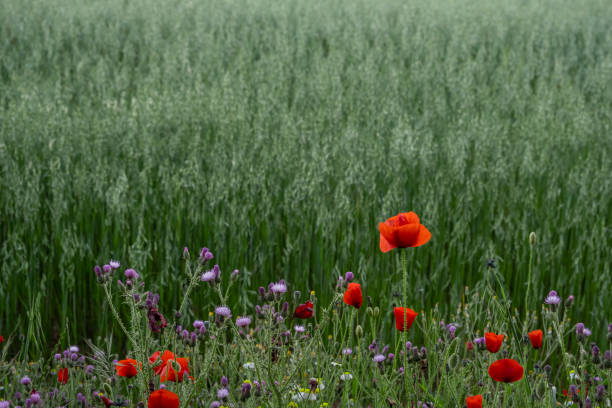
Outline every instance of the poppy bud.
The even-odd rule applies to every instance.
[[[357,338],[361,338],[363,335],[363,328],[359,325],[358,324],[355,330],[355,334]]]
[[[529,236],[529,242],[531,243],[529,244],[533,246],[535,244],[536,240],[536,236],[535,232],[531,232]]]
[[[301,296],[301,292],[298,290],[296,290],[293,295],[294,301],[298,302],[300,300]]]
[[[111,394],[112,396],[112,388],[110,384],[105,382],[103,385],[104,391],[105,394],[110,396]]]
[[[373,316],[373,311],[372,307],[368,306],[366,310],[366,312],[369,316]]]
[[[378,317],[380,313],[380,310],[378,306],[376,306],[375,308],[374,306],[373,315],[374,317]]]

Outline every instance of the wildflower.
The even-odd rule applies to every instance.
[[[92,365],[87,365],[85,369],[85,373],[86,375],[90,375],[93,374],[94,370],[94,366]]]
[[[577,323],[575,327],[575,331],[578,339],[580,341],[584,340],[587,337],[591,335],[591,330],[585,327],[586,326],[582,323]]]
[[[178,395],[171,391],[163,389],[159,389],[151,393],[148,399],[148,408],[178,408],[180,404]]]
[[[380,248],[382,252],[387,252],[395,248],[416,247],[423,245],[430,240],[431,234],[424,225],[420,224],[418,216],[412,211],[407,213],[400,213],[396,216],[389,218],[384,222],[379,222],[380,240]]]
[[[104,275],[109,275],[112,271],[112,267],[110,265],[106,264],[107,265],[103,265],[102,270],[103,268]]]
[[[195,320],[193,324],[194,328],[199,330],[204,327],[204,322],[200,320]]]
[[[73,353],[78,353],[79,351],[79,350],[78,346],[70,346],[69,349],[70,352]]]
[[[34,391],[34,392],[31,393],[29,398],[30,402],[34,405],[38,405],[41,401],[41,398],[39,393]],[[27,403],[26,404],[27,406]]]
[[[486,341],[484,337],[478,337],[480,338],[475,338],[473,342],[477,345],[480,350],[484,350],[486,346]]]
[[[457,328],[456,326],[452,324],[448,324],[446,327],[449,337],[451,340],[455,338],[455,335]]]
[[[595,344],[592,344],[592,348],[591,352],[592,356],[592,362],[595,364],[599,364],[601,361],[600,355],[600,351],[599,347]]]
[[[343,300],[346,304],[354,307],[358,309],[361,307],[363,300],[360,284],[352,282],[353,283],[349,283],[348,287],[344,294]]]
[[[7,401],[0,401],[0,408],[9,408],[9,402]]]
[[[164,316],[158,311],[157,307],[150,307],[147,314],[148,320],[148,324],[151,331],[155,333],[160,333],[163,328],[167,327],[167,322]]]
[[[199,256],[200,260],[200,262],[204,263],[214,258],[213,254],[209,250],[208,248],[204,247],[203,247],[200,252]]]
[[[504,337],[502,334],[497,335],[497,334],[491,332],[487,332],[486,334],[485,332],[485,342],[487,350],[492,353],[495,353],[499,351],[502,345]]]
[[[305,327],[302,325],[295,325],[294,327],[294,331],[297,333],[301,333],[305,332]]]
[[[222,405],[220,401],[214,401],[208,406],[211,408],[220,408]]]
[[[553,305],[557,306],[556,305],[560,304],[561,300],[556,291],[552,290],[551,290],[546,298],[545,297],[544,303],[546,304]]]
[[[162,363],[154,367],[155,375],[160,375],[160,382],[170,381],[181,382],[185,374],[189,375],[189,370],[188,368],[189,358],[176,358],[174,354],[170,351],[166,350],[163,354],[159,351],[155,352],[149,359],[149,364],[154,364],[161,358]],[[178,374],[176,372],[172,364],[177,364],[180,368]]]
[[[354,273],[349,271],[350,272],[346,272],[345,275],[344,280],[348,282],[351,282],[354,278]]]
[[[383,354],[376,354],[373,358],[372,360],[377,363],[379,363],[383,362],[386,358]]]
[[[219,306],[215,308],[215,314],[220,317],[226,318],[230,318],[232,316],[231,311],[227,306]]]
[[[314,313],[313,304],[311,301],[307,301],[306,303],[298,305],[294,312],[294,317],[302,319],[307,319],[312,317]]]
[[[241,388],[241,397],[243,400],[248,398],[250,395],[250,393],[252,386],[251,382],[247,380],[245,380],[242,385]]]
[[[466,400],[467,408],[482,408],[482,405],[483,399],[482,395],[476,395],[474,396],[470,396],[466,397]]]
[[[609,369],[612,368],[612,353],[610,350],[606,350],[604,353],[604,367]]]
[[[29,385],[31,383],[31,379],[29,377],[25,376],[20,380],[20,383],[23,385]]]
[[[118,376],[130,378],[137,375],[137,366],[138,364],[136,360],[132,359],[127,359],[123,360],[119,360],[115,366],[116,371]]]
[[[116,260],[112,260],[112,258],[109,263],[110,267],[113,269],[118,269],[120,266],[120,262]]]
[[[229,390],[226,388],[222,388],[218,390],[217,391],[217,398],[221,400],[222,400],[226,399],[229,395]]]
[[[238,317],[236,321],[236,325],[239,327],[245,327],[250,325],[251,323],[251,318],[247,316],[243,317]]]
[[[518,362],[512,359],[501,359],[492,363],[489,367],[488,371],[491,378],[495,381],[509,383],[514,382],[520,380],[523,376],[524,369]]]
[[[282,279],[281,281],[274,283],[270,284],[269,289],[270,292],[276,295],[281,295],[287,292],[287,287],[284,281]]]
[[[538,349],[542,347],[543,339],[543,334],[542,330],[535,330],[528,333],[529,338],[533,348]]]
[[[344,348],[342,351],[342,355],[343,355],[347,356],[352,354],[352,349],[350,348]]]
[[[408,308],[400,307],[395,307],[394,312],[396,324],[396,329],[400,331],[408,330],[411,326],[415,319],[418,314],[414,311]]]
[[[349,372],[344,372],[341,376],[340,374],[340,379],[343,381],[348,381],[352,379],[353,377],[351,373]]]
[[[394,353],[388,353],[387,358],[387,359],[389,362],[393,361],[394,357],[395,357]]]
[[[58,371],[57,375],[58,381],[61,384],[65,384],[68,382],[69,374],[68,368],[60,368]]]
[[[214,281],[214,280],[216,277],[216,275],[214,271],[210,270],[202,274],[200,278],[202,282],[209,282]]]
[[[574,301],[574,297],[573,295],[569,295],[565,302],[565,307],[571,307]]]
[[[4,336],[0,335],[0,344],[4,342]]]
[[[241,366],[245,369],[255,369],[255,365],[254,362],[247,362]]]

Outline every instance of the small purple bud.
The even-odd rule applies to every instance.
[[[71,359],[74,361],[76,361],[78,359],[78,355],[76,353],[72,353],[71,355]]]
[[[204,259],[207,261],[212,260],[214,257],[212,253],[212,252],[208,251],[210,252],[206,252],[205,256],[204,254]]]
[[[191,257],[190,256],[188,247],[185,246],[183,250],[183,257],[186,261],[187,260]]]
[[[344,279],[348,282],[350,282],[354,279],[354,275],[353,272],[349,272],[351,271],[347,272],[346,271]]]
[[[125,277],[130,280],[134,280],[138,279],[139,275],[138,274],[135,270],[130,268],[131,269],[126,269],[124,273]]]
[[[107,274],[111,273],[112,269],[112,267],[110,265],[106,264],[102,266],[104,273]]]
[[[85,373],[88,375],[93,373],[94,369],[94,366],[92,365],[87,365],[85,369]]]
[[[60,353],[56,353],[54,356],[54,359],[57,360],[61,360],[62,356]]]
[[[237,269],[236,269],[232,272],[231,277],[232,278],[230,279],[235,280],[238,278],[239,274],[239,270]]]
[[[227,387],[229,383],[229,382],[226,376],[222,376],[221,380],[221,384],[223,387]]]
[[[26,376],[24,376],[20,381],[22,385],[29,385],[31,382],[30,378]]]
[[[265,298],[266,292],[265,288],[260,286],[258,289],[258,291],[259,295],[263,298]]]
[[[102,271],[99,265],[97,265],[94,267],[94,271],[97,277],[101,277],[102,275]]]

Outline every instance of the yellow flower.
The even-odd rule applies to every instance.
[[[294,402],[289,402],[288,406],[286,407],[298,407],[298,404]]]

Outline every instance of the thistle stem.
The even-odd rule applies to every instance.
[[[138,347],[137,341],[133,338],[124,325],[112,301],[112,297],[109,288],[109,284],[107,283],[103,285],[109,306],[113,315],[126,336],[133,345],[134,347]]]

